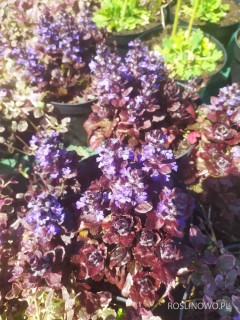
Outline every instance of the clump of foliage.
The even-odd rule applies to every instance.
[[[90,65],[91,69],[94,74],[94,90],[98,96],[98,102],[94,104],[92,108],[93,112],[90,115],[84,126],[88,134],[90,142],[90,146],[94,149],[105,139],[109,137],[117,137],[123,140],[128,140],[130,144],[136,144],[140,140],[144,139],[144,132],[158,127],[168,128],[172,126],[172,139],[175,131],[179,129],[187,123],[191,123],[194,105],[191,98],[196,95],[196,86],[192,81],[188,87],[184,88],[180,86],[173,80],[169,78],[162,57],[155,53],[148,51],[141,41],[137,40],[129,44],[130,49],[125,59],[121,60],[117,53],[104,46],[99,47],[96,56]]]
[[[209,105],[203,105],[199,107],[197,117],[195,123],[186,127],[184,136],[186,141],[192,148],[191,154],[188,158],[182,159],[183,163],[181,168],[185,181],[193,191],[197,192],[198,196],[202,203],[211,203],[211,199],[217,199],[212,205],[215,228],[226,233],[227,237],[233,241],[238,240],[238,225],[239,221],[238,214],[239,201],[240,197],[238,185],[240,168],[239,164],[240,154],[240,134],[239,130],[240,122],[240,93],[238,84],[234,84],[221,89],[220,90],[218,97],[212,97]]]
[[[2,36],[3,36],[1,44],[9,47],[16,47],[23,42],[26,43],[34,37],[33,29],[46,7],[48,7],[53,15],[58,11],[65,9],[69,11],[73,11],[77,8],[76,4],[76,0],[70,0],[66,1],[62,0],[55,2],[51,0],[19,0],[13,1],[3,0],[0,4],[0,14],[1,22],[0,31]]]
[[[46,103],[43,92],[37,90],[28,82],[24,79],[21,71],[17,66],[16,59],[11,59],[12,53],[22,47],[28,46],[33,42],[34,34],[33,30],[36,25],[40,15],[42,15],[47,5],[50,5],[49,10],[53,14],[61,8],[72,11],[71,7],[75,2],[71,0],[67,2],[61,1],[54,3],[51,1],[26,1],[18,0],[16,1],[1,1],[0,10],[1,21],[0,32],[1,47],[0,52],[0,139],[1,148],[4,144],[4,151],[12,153],[16,149],[22,150],[26,145],[33,134],[34,134],[47,118],[51,127],[54,122],[56,127],[59,127],[60,131],[66,130],[66,123],[60,126],[56,124],[57,120],[48,115],[52,110],[52,106]]]
[[[202,21],[214,23],[216,23],[222,20],[226,15],[229,10],[230,9],[229,4],[225,3],[224,4],[222,0],[211,0],[207,1],[200,1],[199,5],[196,12],[196,18]],[[190,0],[190,1],[182,6],[182,12],[187,18],[187,16],[191,16],[193,9],[192,9],[194,5],[194,0]]]
[[[163,56],[166,63],[166,67],[170,70],[170,77],[171,77],[183,80],[187,80],[193,77],[203,76],[203,77],[212,73],[216,70],[223,57],[222,52],[216,48],[216,44],[211,41],[200,29],[193,30],[189,36],[188,31],[184,29],[179,29],[174,36],[171,36],[167,38],[163,38],[161,45],[155,45],[152,50],[159,52]]]
[[[163,1],[145,1],[143,2],[139,0],[124,0],[122,3],[117,0],[102,0],[100,9],[94,13],[94,20],[98,27],[106,27],[107,30],[111,32],[112,31],[133,30],[140,26],[146,25],[153,21],[159,19],[156,14],[160,9]]]
[[[11,269],[10,262],[16,255],[19,249],[19,245],[21,240],[22,232],[21,227],[18,228],[19,224],[18,224],[16,216],[17,204],[14,198],[13,192],[11,186],[17,182],[12,179],[8,180],[7,182],[3,180],[1,175],[0,182],[0,284],[0,314],[6,316],[6,313],[10,312],[13,317],[17,318],[24,308],[20,303],[16,301],[12,304],[8,304],[7,299],[7,293],[11,290],[11,285],[8,280],[10,279],[11,275]]]
[[[158,45],[157,43],[152,49],[162,54],[170,71],[170,76],[182,80],[189,80],[190,78],[199,76],[203,77],[210,74],[218,69],[219,64],[223,63],[223,53],[216,48],[216,44],[206,37],[200,29],[192,30],[193,22],[200,4],[199,0],[194,1],[191,17],[187,29],[178,28],[178,22],[181,6],[181,0],[178,0],[177,3],[174,22],[171,35],[162,39],[162,43]]]
[[[239,131],[240,121],[240,101],[239,88],[237,84],[233,84],[233,85],[220,89],[219,96],[211,98],[211,103],[208,105],[203,105],[199,107],[198,116],[195,123],[185,129],[189,130],[186,135],[186,139],[192,144],[198,143],[198,150],[196,158],[196,166],[201,177],[205,176],[222,177],[228,175],[235,175],[239,174],[239,151],[240,135]]]
[[[7,280],[13,284],[8,294],[9,299],[17,298],[25,301],[28,305],[25,315],[38,315],[44,312],[45,303],[48,307],[53,303],[52,311],[70,312],[70,319],[81,318],[81,314],[86,313],[86,319],[97,319],[97,315],[106,313],[116,315],[117,311],[109,307],[113,298],[120,295],[128,299],[132,307],[127,312],[137,316],[145,313],[150,320],[153,315],[148,309],[157,303],[160,293],[172,299],[171,291],[175,284],[174,280],[178,271],[188,258],[188,247],[184,240],[185,224],[193,209],[193,201],[180,182],[173,177],[178,168],[165,135],[159,130],[154,130],[146,134],[144,143],[131,147],[114,138],[106,141],[99,151],[99,156],[83,160],[73,151],[67,151],[61,143],[59,134],[53,131],[41,132],[31,140],[31,149],[36,158],[35,171],[37,178],[25,195],[24,209],[16,229],[22,232],[17,253],[10,259],[10,273]],[[67,296],[68,305],[64,307],[63,299]],[[89,176],[90,169],[93,175]]]
[[[47,10],[41,17],[35,30],[36,36],[36,41],[34,45],[24,46],[12,49],[11,55],[16,59],[16,62],[19,66],[25,80],[31,87],[36,87],[38,91],[45,94],[45,101],[50,101],[69,102],[83,96],[86,90],[89,91],[91,80],[89,72],[89,63],[95,53],[97,44],[104,42],[105,34],[98,30],[92,21],[89,10],[86,8],[78,15],[74,15],[65,11],[60,11],[54,16]]]
[[[239,261],[239,257],[236,258],[232,253],[224,252],[217,257],[215,261],[208,266],[204,265],[204,270],[200,270],[201,266],[199,265],[196,271],[192,275],[192,280],[195,286],[200,290],[200,287],[203,291],[203,299],[211,303],[217,301],[220,306],[220,302],[225,303],[225,308],[219,308],[218,313],[221,319],[235,319],[231,317],[239,318],[240,314],[240,305],[239,282],[240,276]]]
[[[13,152],[15,147],[24,147],[24,140],[28,141],[33,133],[36,132],[36,128],[45,112],[51,112],[51,106],[45,104],[42,100],[41,94],[34,92],[31,87],[26,86],[26,82],[15,79],[15,84],[2,85],[0,92],[0,112],[1,116],[0,121],[0,144],[6,146],[9,152]]]
[[[62,132],[66,132],[69,119],[65,118],[59,122],[55,117],[51,115],[52,105],[44,103],[42,93],[36,92],[21,79],[12,78],[12,83],[9,82],[2,85],[0,91],[0,145],[4,148],[1,150],[8,153],[12,153],[15,151],[28,152],[28,144],[31,137],[34,134],[39,130],[50,128]]]
[[[209,305],[202,313],[202,317],[209,319],[230,320],[237,320],[240,316],[240,303],[239,282],[240,278],[239,255],[239,243],[232,244],[224,247],[222,241],[217,241],[213,229],[209,228],[211,225],[211,221],[207,218],[199,217],[202,222],[200,224],[201,228],[194,226],[190,228],[190,242],[198,254],[199,259],[195,260],[190,278],[189,288],[193,287],[189,292],[188,298],[187,296],[188,302],[201,301]],[[194,292],[194,296],[190,295],[190,292]],[[185,311],[187,319],[188,311]],[[206,236],[210,232],[210,237]]]

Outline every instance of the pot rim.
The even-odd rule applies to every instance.
[[[136,28],[132,30],[124,30],[117,32],[118,31],[113,31],[112,34],[113,37],[119,37],[119,38],[135,36],[137,37],[141,35],[146,32],[150,32],[149,31],[159,27],[159,26],[163,26],[162,25],[161,17],[159,16],[160,19],[155,21],[153,21],[142,27],[146,27],[146,29],[142,31],[138,31],[131,33],[131,31],[138,30],[139,27]],[[165,14],[165,19],[167,14],[166,11],[166,10],[164,10]],[[119,34],[120,33],[122,34]]]
[[[51,101],[50,103],[55,106],[67,106],[76,107],[84,105],[89,103],[93,103],[97,101],[98,100],[97,97],[96,98],[88,100],[84,102],[79,103],[75,103],[61,102]]]
[[[51,102],[51,103],[54,107],[54,109],[58,111],[59,114],[66,116],[85,116],[85,115],[90,113],[91,111],[91,106],[99,100],[96,98],[94,99],[88,100],[88,101],[76,104],[63,103],[59,102]]]

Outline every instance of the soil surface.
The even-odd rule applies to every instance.
[[[222,3],[225,4],[229,4],[229,6],[230,10],[227,12],[226,16],[216,23],[222,27],[229,26],[238,23],[240,23],[240,4],[238,4],[233,0],[222,0]],[[194,22],[195,25],[206,25],[207,23],[198,19],[195,19]],[[185,21],[189,22],[189,15],[188,17],[184,16],[181,12],[181,14],[180,16],[183,21]],[[173,12],[175,12],[175,6],[172,7]],[[184,3],[189,3],[186,1],[184,1]],[[208,0],[203,0],[206,1]]]

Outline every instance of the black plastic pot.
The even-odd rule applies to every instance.
[[[55,109],[56,110],[62,115],[69,116],[77,116],[89,114],[89,112],[91,112],[91,105],[97,101],[97,99],[93,99],[86,102],[77,104],[65,103],[55,102],[51,102]]]
[[[97,102],[97,99],[93,99],[88,101],[84,103],[74,104],[67,103],[51,102],[54,107],[55,113],[59,120],[65,117],[69,117],[71,121],[68,125],[68,132],[64,136],[65,142],[66,144],[81,145],[87,145],[88,142],[87,135],[83,127],[84,122],[86,121],[88,117],[91,112],[91,107],[93,103]]]
[[[148,34],[150,33],[161,25],[160,21],[156,23],[153,23],[149,25],[149,27],[142,31],[134,30],[132,32],[128,31],[119,33],[113,33],[111,40],[116,41],[119,48],[127,48],[130,41],[132,41],[137,38],[146,33]]]
[[[113,32],[111,39],[110,37],[110,42],[111,42],[115,41],[117,44],[118,52],[120,56],[125,56],[128,50],[128,43],[140,37],[145,34],[150,34],[156,29],[161,28],[162,30],[162,25],[160,21],[156,22],[153,22],[143,28],[143,27],[131,31]],[[167,17],[167,11],[168,10],[164,9],[164,13],[165,21],[166,23]]]
[[[204,24],[196,24],[192,25],[196,28],[199,28],[204,32],[211,35],[212,36],[220,41],[225,47],[226,48],[230,40],[233,33],[239,28],[240,24],[239,22],[230,25],[224,26],[214,23],[207,22]],[[170,21],[173,22],[174,18],[173,6],[170,6]],[[185,26],[188,25],[189,21],[186,21],[182,19],[179,19],[180,23]],[[240,2],[240,0],[239,1],[235,0],[236,4]]]
[[[237,33],[236,31],[234,42],[233,55],[233,60],[231,66],[231,80],[232,82],[236,82],[240,84],[240,43],[238,43],[238,39],[240,36],[240,28]]]
[[[239,27],[239,23],[236,23],[231,25],[225,26],[221,26],[216,24],[210,23],[200,27],[205,32],[209,33],[210,34],[220,41],[226,48],[232,36],[232,35]]]

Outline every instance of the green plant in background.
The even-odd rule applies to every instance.
[[[226,15],[230,8],[229,4],[224,4],[222,0],[200,0],[198,8],[196,14],[196,18],[197,18],[202,21],[208,21],[206,22],[216,23],[220,21]],[[190,16],[192,15],[194,0],[191,0],[184,4],[181,11],[186,16]]]
[[[161,47],[157,45],[153,48],[162,54],[165,60],[166,64],[170,71],[170,76],[179,79],[183,80],[187,80],[193,77],[209,74],[215,70],[218,63],[218,61],[222,59],[222,52],[216,49],[216,45],[209,40],[200,29],[195,30],[191,32],[190,37],[187,37],[187,30],[179,29],[174,37],[164,38]]]
[[[217,69],[217,65],[221,62],[223,55],[221,51],[217,49],[215,43],[211,42],[209,38],[205,36],[203,32],[200,29],[192,30],[193,22],[199,7],[200,0],[195,0],[191,18],[187,30],[178,28],[178,20],[181,7],[181,0],[178,0],[176,8],[175,17],[171,36],[163,38],[161,45],[156,45],[152,48],[161,54],[164,58],[167,66],[170,72],[170,77],[179,79],[180,80],[188,80],[193,77],[205,76],[211,73]]]
[[[162,4],[162,1],[147,1],[144,5],[138,0],[124,0],[123,2],[118,0],[103,0],[101,6],[100,10],[94,13],[94,17],[93,20],[99,28],[104,27],[109,31],[113,31],[132,30],[139,26],[143,26],[148,24],[152,21],[157,20],[156,12],[159,10]]]

